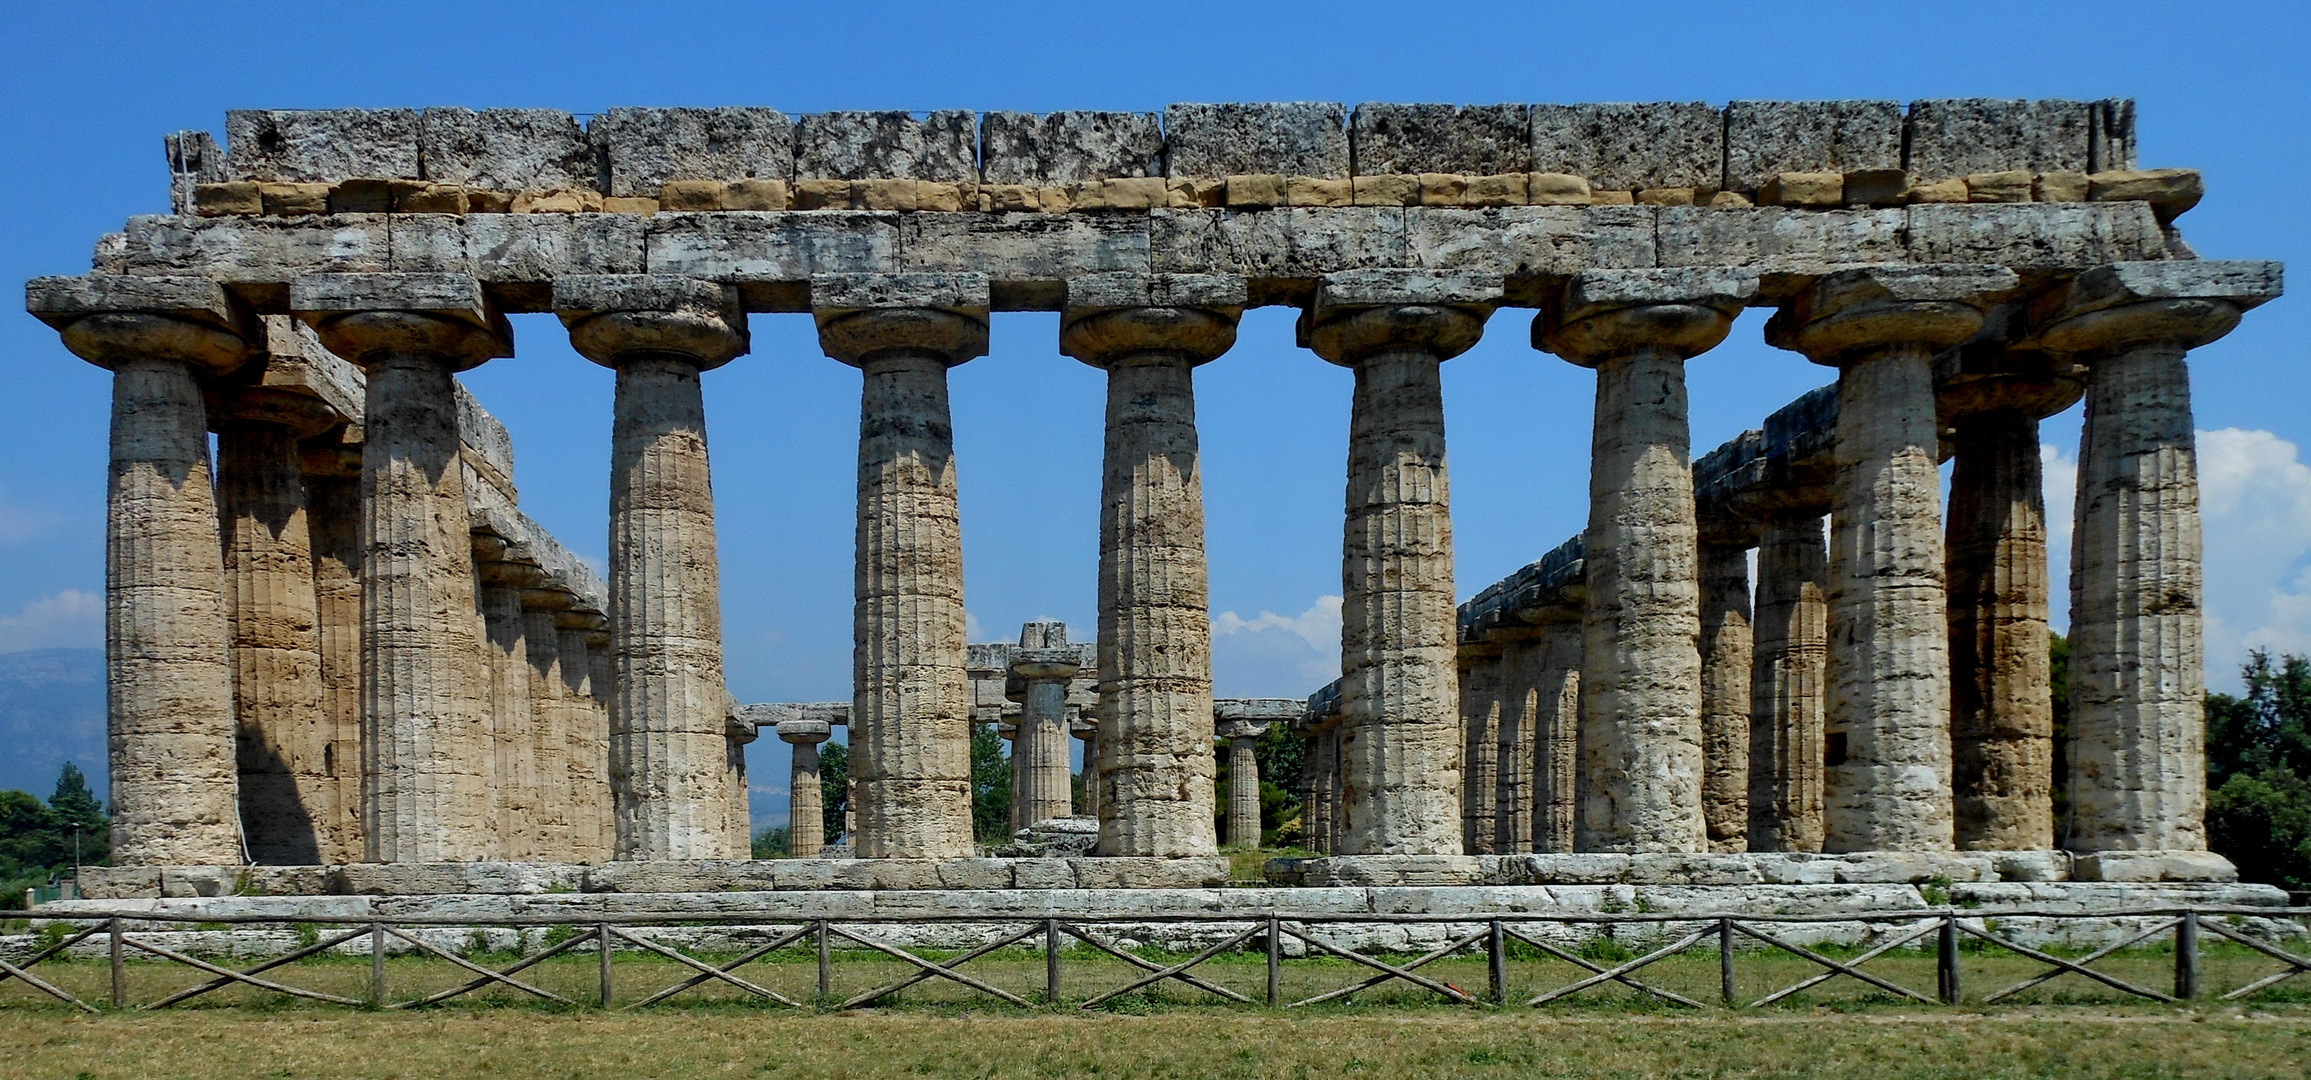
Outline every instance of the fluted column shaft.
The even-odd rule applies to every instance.
[[[1700,625],[1702,750],[1704,764],[1702,800],[1710,850],[1720,852],[1747,851],[1752,691],[1753,634],[1747,547],[1731,544],[1703,544],[1700,548],[1701,621]]]
[[[1824,698],[1827,639],[1827,556],[1819,514],[1803,513],[1769,518],[1761,525],[1753,644],[1747,840],[1749,851],[1821,851]]]
[[[1504,644],[1500,662],[1499,710],[1493,734],[1495,769],[1491,850],[1501,854],[1518,854],[1533,851],[1534,797],[1536,779],[1535,736],[1542,709],[1539,686],[1547,677],[1548,644],[1546,636],[1520,630]]]
[[[493,772],[491,783],[496,808],[494,857],[519,860],[547,857],[550,850],[543,839],[542,819],[548,813],[535,751],[540,719],[532,688],[532,665],[519,585],[508,582],[492,564],[483,564],[478,588],[486,651]]]
[[[321,679],[322,767],[327,778],[325,799],[311,807],[321,841],[318,861],[328,865],[361,860],[365,851],[361,826],[362,778],[366,771],[361,733],[360,645],[360,574],[358,461],[355,453],[351,475],[337,475],[334,465],[330,474],[307,476],[308,523],[312,548],[318,651]],[[325,454],[334,459],[342,452],[332,449]]]
[[[252,863],[310,865],[321,863],[323,821],[315,812],[333,800],[326,760],[328,731],[323,711],[314,569],[300,453],[295,434],[285,422],[238,418],[220,425],[218,501],[223,525],[238,738],[242,829]]]
[[[725,819],[728,802],[718,565],[700,367],[692,359],[663,354],[628,354],[618,366],[612,458],[610,623],[613,682],[610,693],[610,741],[617,826],[617,858],[633,860],[743,858]]]
[[[1073,808],[1065,712],[1068,681],[1074,672],[1071,666],[1067,675],[1028,678],[1014,753],[1022,762],[1018,775],[1023,784],[1013,792],[1014,803],[1024,809],[1019,819],[1023,828],[1048,819],[1070,816]]]
[[[1107,371],[1100,526],[1098,659],[1101,699],[1100,854],[1193,857],[1216,852],[1209,600],[1199,442],[1195,422],[1193,370],[1231,347],[1242,300],[1240,281],[1231,295],[1212,296],[1206,279],[1152,279],[1119,275],[1071,285],[1063,320],[1061,351]]]
[[[1581,684],[1585,649],[1583,628],[1578,619],[1547,623],[1543,628],[1544,651],[1537,659],[1538,672],[1533,688],[1533,851],[1565,854],[1575,850],[1577,812],[1579,805],[1579,731],[1583,707]]]
[[[114,360],[106,568],[108,731],[113,859],[121,865],[238,864],[244,861],[237,791],[234,705],[227,601],[202,394],[187,363],[154,354]]]
[[[818,743],[824,739],[792,739],[791,744],[789,853],[794,858],[817,858],[824,849],[823,799],[821,788],[821,769]]]
[[[1494,646],[1463,646],[1466,665],[1460,672],[1463,758],[1463,851],[1470,854],[1494,854],[1496,804],[1501,777],[1497,769],[1500,748],[1498,735],[1504,712],[1505,665],[1503,652]]]
[[[1257,848],[1261,841],[1259,777],[1254,738],[1248,734],[1229,738],[1230,764],[1229,801],[1227,815],[1227,838],[1229,846],[1241,849]]]
[[[530,788],[532,844],[539,857],[552,861],[580,861],[597,856],[580,827],[585,815],[572,780],[570,749],[573,729],[593,704],[570,687],[569,659],[564,655],[563,633],[556,624],[557,608],[533,603],[542,590],[524,590],[517,599],[522,637],[522,654],[531,706],[530,724],[522,738],[508,741],[525,760],[515,771],[515,779]],[[545,591],[556,605],[568,594]]]
[[[2002,408],[1958,420],[1947,522],[1950,659],[1952,674],[1952,776],[1955,842],[1960,849],[2046,850],[2054,844],[2049,597],[2043,486],[2037,422],[2030,413]]]
[[[616,812],[612,787],[607,696],[612,662],[607,633],[599,629],[602,616],[573,612],[554,613],[559,680],[555,688],[566,762],[570,848],[588,862],[612,861],[616,848]]]

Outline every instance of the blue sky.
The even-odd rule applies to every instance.
[[[0,155],[0,278],[83,271],[96,236],[167,205],[161,135],[185,127],[221,131],[228,107],[527,106],[594,112],[615,105],[766,104],[794,113],[844,108],[1158,109],[1172,101],[1319,99],[1456,102],[1963,96],[2137,98],[2143,164],[2204,169],[2210,197],[2181,224],[2204,256],[2295,260],[2311,238],[2303,179],[2311,176],[2310,16],[2287,4],[2040,3],[1946,10],[1903,5],[1355,5],[1149,8],[1130,20],[1054,5],[688,4],[663,9],[567,1],[483,6],[407,3],[341,16],[330,5],[83,3],[19,11],[0,50],[8,152]],[[757,316],[752,354],[706,377],[721,530],[728,665],[733,690],[750,701],[847,698],[857,373],[822,356],[804,316]],[[1333,671],[1348,374],[1292,346],[1289,311],[1249,313],[1236,350],[1198,372],[1220,693],[1301,695]],[[1057,354],[1054,315],[997,315],[992,354],[956,370],[953,386],[973,638],[1010,638],[1026,619],[1064,618],[1086,637],[1092,624],[1102,376]],[[2298,450],[2311,435],[2301,364],[2311,319],[2294,297],[2273,303],[2193,360],[2207,480],[2211,673],[2224,685],[2249,644],[2311,651],[2311,473]],[[73,358],[28,315],[0,320],[0,650],[99,643],[107,375]],[[1465,597],[1581,527],[1593,375],[1529,348],[1529,313],[1505,311],[1477,349],[1445,367],[1461,592]],[[523,505],[582,555],[605,553],[610,374],[576,357],[550,317],[516,318],[518,356],[479,368],[467,382],[514,432]],[[1830,374],[1760,343],[1761,313],[1744,319],[1724,347],[1691,363],[1694,443],[1706,450]],[[2045,425],[2057,546],[2064,540],[2076,410]],[[755,753],[758,814],[783,803],[784,746]]]

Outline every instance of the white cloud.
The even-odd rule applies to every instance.
[[[987,640],[984,634],[982,624],[975,614],[966,609],[965,614],[965,628],[966,640],[975,642]]]
[[[2207,666],[2210,684],[2219,689],[2238,689],[2237,670],[2251,648],[2311,654],[2311,466],[2302,461],[2299,447],[2269,431],[2228,428],[2197,433],[2206,560]]]
[[[0,616],[0,652],[47,648],[94,647],[103,645],[104,600],[100,594],[69,589],[30,602],[13,613]]]
[[[2077,464],[2075,456],[2052,444],[2041,444],[2041,457],[2049,569],[2051,621],[2055,629],[2066,631],[2069,623],[2068,606],[2069,558],[2074,529]]]
[[[1231,610],[1213,616],[1215,691],[1223,696],[1303,696],[1339,676],[1342,597],[1328,594],[1317,598],[1299,615],[1284,615],[1264,610],[1248,619]]]

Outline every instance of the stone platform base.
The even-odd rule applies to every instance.
[[[483,940],[492,948],[535,947],[545,928],[503,926],[511,921],[710,921],[720,925],[662,926],[647,932],[666,943],[710,949],[748,948],[785,929],[820,918],[849,923],[902,947],[968,948],[994,940],[1021,921],[1050,918],[1097,924],[1108,939],[1168,949],[1197,949],[1219,942],[1273,913],[1343,947],[1424,950],[1455,939],[1493,915],[1642,916],[1656,921],[1529,923],[1522,931],[1569,945],[1608,935],[1632,946],[1676,937],[1695,928],[1677,916],[1828,917],[1828,921],[1784,924],[1775,932],[1800,943],[1866,944],[1913,922],[1841,921],[1838,916],[1943,910],[1994,923],[1999,933],[2027,944],[2091,948],[2115,942],[2158,921],[2155,912],[2185,907],[2231,909],[2230,923],[2272,940],[2302,936],[2303,927],[2279,916],[2287,894],[2270,886],[2232,883],[2000,882],[1705,885],[1620,884],[1411,887],[1084,889],[960,889],[395,895],[237,896],[59,901],[35,909],[33,920],[102,913],[127,915],[127,926],[157,943],[221,956],[276,956],[298,947],[295,928],[271,919],[295,916],[354,926],[371,919],[428,924],[424,932],[459,948]],[[0,957],[22,957],[39,945],[35,935],[0,940]],[[234,923],[231,929],[194,930],[187,920]],[[106,947],[100,935],[82,944],[96,956]],[[172,916],[172,920],[134,918],[138,912]],[[369,948],[358,940],[346,952]]]
[[[1229,879],[1227,857],[1202,858],[982,858],[947,860],[788,859],[719,861],[618,862],[599,865],[539,863],[352,864],[324,866],[198,866],[83,868],[80,879],[81,896],[94,900],[172,897],[369,895],[373,896],[476,895],[532,895],[562,893],[656,893],[866,890],[1160,889],[1220,887]]]
[[[1370,855],[1270,860],[1265,875],[1273,884],[1309,887],[1366,886],[1392,887],[1605,884],[1720,886],[1897,883],[1942,885],[1991,882],[2237,882],[2237,870],[2226,858],[2208,851],[2139,851],[2078,854],[2061,851],[2009,851],[2005,852],[1933,852],[1674,854],[1620,854],[1596,853],[1465,856]]]

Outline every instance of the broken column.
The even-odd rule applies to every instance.
[[[1582,850],[1690,852],[1708,847],[1702,808],[1701,685],[1695,520],[1683,362],[1722,342],[1734,316],[1758,289],[1756,276],[1736,270],[1583,271],[1534,325],[1534,345],[1598,372],[1585,561],[1582,764],[1586,779],[1575,839]]]
[[[372,767],[363,806],[369,860],[382,862],[470,861],[490,857],[488,763],[473,617],[476,604],[453,373],[511,353],[511,329],[472,277],[452,274],[324,274],[299,278],[290,285],[290,307],[313,326],[327,348],[366,370],[363,459],[363,716]]]
[[[96,277],[36,279],[28,285],[28,309],[61,332],[64,344],[78,356],[113,372],[106,559],[106,615],[111,851],[120,865],[238,864],[244,861],[237,794],[234,708],[226,590],[208,450],[206,412],[197,378],[231,370],[250,358],[255,321],[214,282],[189,278]]]
[[[1798,507],[1765,517],[1761,524],[1754,609],[1747,843],[1750,851],[1819,852],[1822,845],[1822,784],[1827,632],[1827,557],[1821,513]]]
[[[831,736],[831,725],[823,720],[795,718],[781,720],[776,728],[777,737],[791,745],[789,855],[796,858],[817,858],[824,847],[823,803],[818,746]]]
[[[2177,261],[2117,264],[2092,270],[2041,297],[2031,309],[2039,345],[2087,367],[2086,417],[2080,445],[2071,577],[2070,827],[2062,845],[2076,851],[2205,849],[2204,695],[2200,518],[2186,352],[2226,335],[2244,310],[2280,294],[2280,269],[2277,263]]]
[[[852,745],[858,853],[867,858],[956,858],[973,854],[969,756],[969,682],[966,674],[962,560],[946,370],[987,352],[988,278],[977,274],[900,274],[896,275],[819,275],[812,279],[812,303],[822,346],[829,356],[860,368],[863,375],[859,469]]]
[[[1824,851],[1948,851],[1953,844],[1949,727],[1950,680],[1932,356],[1969,339],[1983,326],[1983,309],[2019,284],[2013,273],[1998,267],[1917,265],[1854,268],[1828,275],[1801,292],[1768,323],[1767,341],[1839,369],[1828,616],[1834,634],[1828,663],[1829,701],[1825,734]]]
[[[1940,418],[1954,452],[1946,524],[1948,618],[1952,679],[1952,781],[1955,845],[1962,850],[2046,850],[2054,847],[2053,752],[2048,566],[2039,419],[2067,408],[2081,394],[2079,382],[2041,352],[2006,348],[2002,334],[1983,334],[1981,340],[1946,356],[1937,375]]]
[[[1007,676],[1023,683],[1022,705],[1013,752],[1019,763],[1013,795],[1018,825],[1023,829],[1045,820],[1072,815],[1072,778],[1067,730],[1066,701],[1069,683],[1081,668],[1081,652],[1068,645],[1064,622],[1034,622],[1023,625],[1018,647],[1010,652]]]
[[[612,456],[609,606],[613,676],[610,692],[610,749],[618,860],[744,859],[744,829],[731,827],[716,539],[701,376],[748,351],[747,323],[732,286],[669,275],[567,276],[556,280],[554,303],[578,353],[617,372]]]
[[[1461,768],[1452,541],[1440,363],[1473,347],[1501,293],[1501,278],[1476,274],[1377,270],[1336,273],[1323,278],[1300,323],[1300,340],[1326,360],[1354,369],[1344,540],[1341,764],[1343,813],[1336,848],[1341,854],[1459,854]]]
[[[1700,586],[1701,725],[1704,768],[1701,795],[1709,850],[1716,852],[1747,851],[1749,763],[1752,692],[1753,637],[1748,545],[1739,539],[1713,533],[1699,546]]]
[[[1200,461],[1194,411],[1193,369],[1231,348],[1246,294],[1242,278],[1101,273],[1070,280],[1061,336],[1062,352],[1108,372],[1100,527],[1098,656],[1103,751],[1095,782],[1101,787],[1099,854],[1174,857],[1209,855],[1218,849],[1212,823],[1210,628]]]

